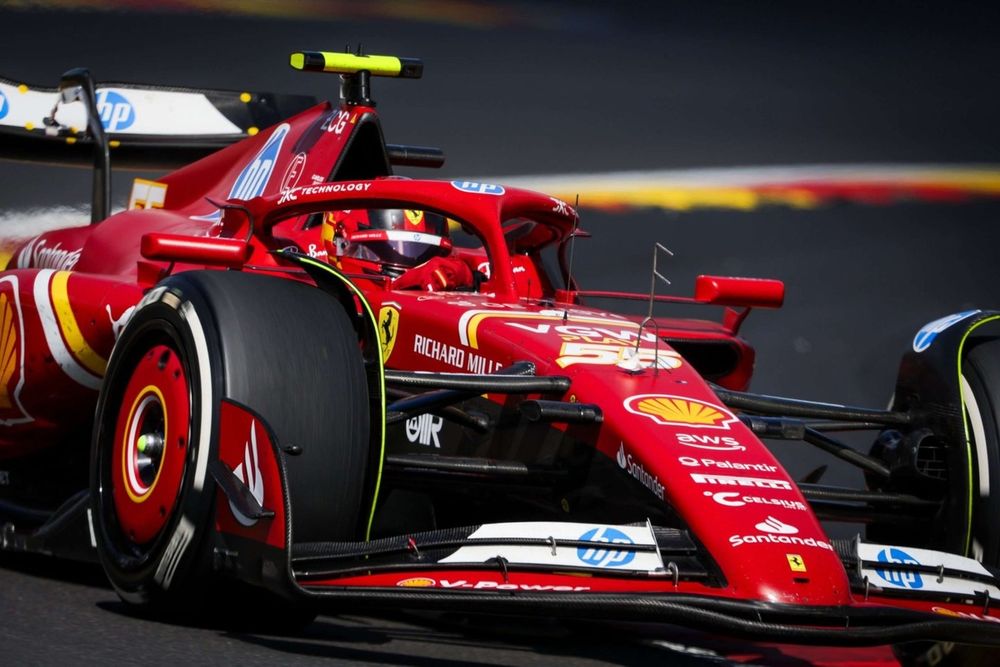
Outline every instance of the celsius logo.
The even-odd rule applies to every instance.
[[[768,516],[766,520],[755,525],[756,529],[766,533],[785,535],[793,535],[799,533],[798,529],[790,525],[783,523],[772,516]]]
[[[597,567],[619,567],[629,564],[635,557],[635,552],[628,550],[619,550],[603,546],[601,547],[578,547],[577,556],[579,560],[589,565]],[[626,534],[610,527],[592,529],[579,536],[580,541],[601,543],[607,545],[631,545],[635,543]]]
[[[119,132],[127,129],[134,124],[136,116],[132,105],[122,94],[109,90],[101,90],[96,93],[97,105],[102,124],[105,130],[111,132]]]
[[[8,114],[10,106],[8,100],[1,90],[0,93],[0,119],[4,118]]]
[[[640,463],[634,461],[631,453],[627,455],[622,442],[616,456],[616,460],[620,468],[625,470],[643,485],[649,489],[657,498],[663,499],[664,486],[659,481],[657,477],[647,472]]]
[[[248,200],[262,195],[267,185],[273,170],[284,139],[291,129],[287,123],[277,127],[260,150],[238,176],[227,198],[231,199]]]
[[[876,574],[887,583],[892,586],[913,589],[919,589],[923,587],[922,578],[918,572],[912,571],[901,571],[894,569],[875,569]],[[879,563],[889,564],[921,565],[918,561],[902,550],[897,548],[888,547],[881,550],[876,557]]]
[[[719,492],[705,491],[704,495],[711,498],[718,504],[729,507],[742,507],[748,504],[757,504],[778,506],[787,509],[802,511],[807,509],[804,503],[797,501],[793,501],[782,499],[743,495],[737,492]]]
[[[247,487],[258,504],[262,506],[264,498],[264,490],[263,477],[259,468],[258,449],[257,444],[255,422],[251,422],[250,438],[245,446],[244,461],[233,470],[235,476]],[[241,525],[249,527],[257,523],[257,519],[246,517],[230,502],[230,508],[235,518]]]

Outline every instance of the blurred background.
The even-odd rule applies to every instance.
[[[653,243],[658,240],[676,253],[665,269],[673,284],[661,291],[687,295],[701,272],[786,280],[787,298],[783,310],[753,312],[742,332],[758,349],[755,391],[877,407],[888,403],[899,358],[922,323],[962,309],[1000,307],[1000,230],[1000,42],[995,36],[998,14],[988,4],[901,2],[615,2],[582,1],[474,2],[467,0],[274,1],[194,0],[99,2],[55,0],[48,2],[0,2],[0,76],[30,85],[54,86],[65,69],[85,65],[102,81],[337,96],[336,77],[295,72],[287,65],[289,52],[364,46],[365,52],[420,57],[426,64],[422,80],[375,80],[374,89],[388,142],[440,146],[449,157],[439,177],[469,177],[530,185],[570,199],[579,194],[583,228],[595,236],[577,246],[575,273],[585,288],[646,291]],[[90,188],[88,171],[0,162],[0,223],[12,223],[37,207],[88,205]],[[780,458],[798,476],[819,463],[807,446],[782,444]],[[849,469],[832,468],[824,483],[858,484],[861,477]],[[116,174],[114,200],[122,207],[134,174]],[[513,662],[502,650],[482,662]],[[594,660],[628,663],[613,652]]]

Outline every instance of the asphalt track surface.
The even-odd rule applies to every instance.
[[[994,17],[973,6],[845,5],[813,13],[785,3],[763,8],[713,4],[693,8],[553,2],[502,6],[490,15],[503,27],[470,27],[443,20],[309,20],[220,15],[24,11],[0,7],[0,74],[50,86],[64,69],[86,64],[102,79],[326,95],[335,94],[336,82],[327,76],[296,74],[286,66],[289,51],[364,42],[369,52],[422,56],[427,64],[423,81],[376,81],[375,90],[389,141],[442,146],[450,158],[440,176],[554,173],[744,165],[887,162],[997,162],[1000,143],[1000,43],[990,35]],[[583,226],[595,236],[577,247],[575,273],[587,288],[646,290],[652,241],[662,241],[677,254],[666,269],[677,293],[687,294],[699,272],[785,279],[789,295],[782,311],[752,313],[743,333],[758,347],[756,391],[881,407],[890,396],[899,356],[922,323],[953,311],[1000,305],[997,254],[999,203],[986,200],[952,204],[904,202],[888,206],[829,206],[808,210],[773,207],[750,211],[584,213]],[[301,635],[280,637],[133,617],[93,568],[4,557],[0,563],[0,638],[4,663],[257,664],[382,663],[419,666],[432,664],[715,665],[726,662],[678,647],[694,644],[740,663],[806,665],[794,649],[748,647],[674,631],[412,617],[323,617]],[[4,211],[88,201],[87,172],[0,163],[0,205]],[[784,445],[778,453],[796,476],[824,461],[802,446]],[[853,471],[833,467],[824,482],[857,483]],[[132,174],[121,174],[114,181],[118,203],[127,191]],[[830,661],[860,657],[860,653],[826,653]]]

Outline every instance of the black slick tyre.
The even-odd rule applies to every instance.
[[[211,577],[211,554],[218,541],[213,521],[217,488],[207,469],[217,455],[220,401],[225,398],[248,408],[266,422],[281,448],[294,444],[296,456],[284,456],[291,510],[293,542],[358,540],[367,525],[363,510],[372,500],[363,496],[375,471],[370,450],[368,387],[357,336],[341,304],[317,288],[293,281],[239,272],[201,271],[175,275],[154,288],[139,305],[113,350],[97,407],[91,457],[91,487],[93,524],[100,560],[117,593],[127,602],[164,609],[197,596]]]

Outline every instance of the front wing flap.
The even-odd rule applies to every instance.
[[[294,585],[301,596],[356,608],[406,608],[444,611],[668,623],[765,641],[835,645],[874,645],[929,640],[1000,645],[1000,616],[990,608],[1000,595],[1000,576],[977,562],[944,553],[841,540],[835,545],[852,579],[854,595],[849,605],[823,607],[740,599],[720,579],[710,560],[686,531],[650,526],[621,526],[549,522],[517,522],[444,530],[354,544],[305,544],[294,547],[291,558]],[[914,590],[914,582],[921,579],[927,583]]]

